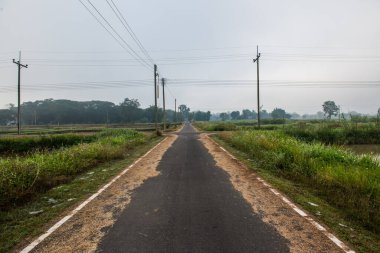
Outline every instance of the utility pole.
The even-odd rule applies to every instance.
[[[174,117],[175,115],[174,121],[175,119],[175,123],[177,123],[177,108],[176,103],[177,105],[177,101],[175,98],[175,113]]]
[[[257,115],[258,123],[258,127],[259,129],[261,125],[260,114],[260,101],[259,84],[259,60],[261,56],[261,55],[258,50],[258,45],[257,48],[257,54],[256,59],[253,59],[254,64],[256,61],[257,65]]]
[[[164,128],[164,132],[166,129],[166,117],[165,102],[165,80],[164,78],[160,79],[162,80],[162,84],[163,92],[162,97],[163,95],[163,116]]]
[[[17,123],[18,133],[20,136],[21,130],[21,114],[20,101],[21,81],[21,67],[28,68],[28,65],[25,65],[21,64],[21,51],[19,51],[19,60],[17,61],[16,62],[14,58],[13,60],[13,64],[14,62],[17,66],[18,64],[18,108]]]
[[[157,77],[158,75],[157,70],[157,66],[155,63],[154,68],[154,91],[155,107],[155,128],[157,134],[158,132],[158,124],[157,107]]]

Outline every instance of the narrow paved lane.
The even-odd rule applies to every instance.
[[[158,167],[160,175],[149,179],[133,192],[131,202],[120,215],[115,223],[109,230],[98,247],[98,252],[258,252],[289,252],[287,241],[277,233],[273,227],[263,222],[259,215],[252,212],[252,208],[232,185],[226,172],[216,166],[215,162],[207,150],[199,140],[199,136],[191,126],[186,124],[177,139],[164,155]]]

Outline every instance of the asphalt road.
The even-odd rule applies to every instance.
[[[287,241],[270,226],[262,221],[259,215],[252,212],[252,208],[234,188],[230,182],[228,174],[222,169],[217,167],[212,157],[198,139],[198,135],[191,125],[185,125],[182,131],[178,133],[178,138],[163,156],[158,168],[160,175],[149,179],[133,192],[131,202],[118,218],[114,225],[107,232],[98,247],[98,252],[220,252],[263,252],[267,253],[276,252],[289,252]]]

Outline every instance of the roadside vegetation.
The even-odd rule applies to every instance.
[[[329,120],[296,121],[288,120],[284,125],[270,124],[263,124],[259,132],[254,121],[239,121],[221,122],[196,122],[194,125],[201,130],[215,132],[214,139],[238,157],[250,168],[254,169],[257,173],[294,200],[298,204],[313,214],[334,230],[338,236],[352,244],[359,252],[379,252],[380,248],[380,164],[378,151],[380,147],[380,126],[377,121],[357,122],[343,120],[339,121]]]
[[[278,176],[286,178],[318,189],[319,194],[325,198],[331,205],[345,210],[347,217],[353,218],[360,222],[367,228],[376,232],[380,233],[380,164],[369,155],[357,156],[350,152],[334,147],[329,147],[318,143],[310,144],[302,142],[293,138],[277,132],[255,131],[237,131],[239,132],[225,133],[218,135],[221,139],[235,148],[248,154],[250,158],[254,160],[259,168],[269,170]]]
[[[331,124],[324,124],[305,126],[299,125],[295,125],[287,127],[283,129],[286,134],[307,142],[312,142],[317,141],[321,142],[325,144],[333,145],[342,145],[365,144],[380,144],[380,126],[371,123],[358,125],[357,124],[343,123],[345,124],[333,123]]]
[[[55,223],[64,212],[71,209],[93,193],[142,155],[163,139],[150,133],[140,133],[133,130],[118,129],[116,130],[107,130],[97,135],[95,140],[91,143],[80,144],[75,146],[58,149],[51,153],[38,153],[35,157],[42,158],[36,160],[30,159],[31,163],[48,169],[42,178],[40,173],[37,178],[42,185],[38,185],[37,180],[28,192],[23,196],[13,195],[13,198],[7,200],[9,204],[0,208],[0,252],[9,252],[21,250],[24,242],[26,238],[32,239],[39,235]],[[27,171],[20,177],[27,182],[31,181],[26,179]],[[62,159],[69,159],[66,167]],[[78,169],[74,169],[75,164],[81,165]],[[19,160],[25,162],[26,158],[20,157]],[[75,162],[77,156],[83,160]],[[48,162],[40,163],[45,157]],[[100,145],[105,148],[99,152]],[[54,169],[58,169],[60,171],[55,174]],[[24,183],[21,179],[15,183]],[[49,164],[55,165],[49,168]],[[15,248],[18,244],[21,248]]]
[[[306,142],[315,142],[315,141],[330,145],[342,145],[365,144],[380,144],[380,124],[371,122],[363,123],[358,123],[344,120],[340,121],[322,121],[318,120],[310,121],[292,121],[288,120],[285,124],[280,125],[271,121],[263,121],[260,129],[256,126],[256,121],[238,120],[240,121],[218,122],[197,122],[193,124],[198,128],[205,131],[225,131],[248,130],[279,130],[290,136]]]
[[[25,156],[20,156],[4,157],[0,159],[0,208],[9,208],[32,198],[36,193],[45,191],[60,184],[69,182],[77,175],[98,164],[116,159],[122,158],[127,150],[139,145],[147,142],[148,138],[147,136],[134,130],[124,129],[107,129],[93,136],[92,142],[88,143],[82,143],[69,147],[63,147],[51,151],[47,150],[40,150],[29,154]],[[77,141],[75,136],[73,142]],[[22,142],[18,144],[22,145]]]
[[[0,155],[8,155],[23,154],[32,153],[39,150],[42,151],[47,150],[51,150],[63,147],[73,146],[82,143],[88,143],[94,141],[96,137],[94,134],[90,135],[76,134],[52,134],[48,135],[44,135],[36,136],[6,137],[0,138]]]

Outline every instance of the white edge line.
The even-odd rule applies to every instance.
[[[353,250],[352,250],[334,235],[332,233],[328,232],[326,228],[321,225],[312,218],[304,211],[299,208],[293,203],[276,190],[274,189],[260,177],[256,177],[256,179],[260,182],[266,187],[274,194],[280,197],[282,201],[289,205],[290,207],[302,217],[304,218],[320,231],[336,245],[346,253],[357,253]],[[208,138],[212,141],[222,150],[228,155],[235,160],[237,160],[233,155],[213,140],[207,135],[206,134],[207,138]]]
[[[109,182],[83,202],[73,210],[66,216],[56,223],[43,234],[40,236],[21,251],[19,252],[22,253],[27,253],[31,251],[40,243],[66,222],[84,207],[99,195],[116,181],[130,169],[139,162],[145,157],[149,154],[168,138],[169,137],[166,137],[142,156],[135,161],[120,173],[116,176]]]

